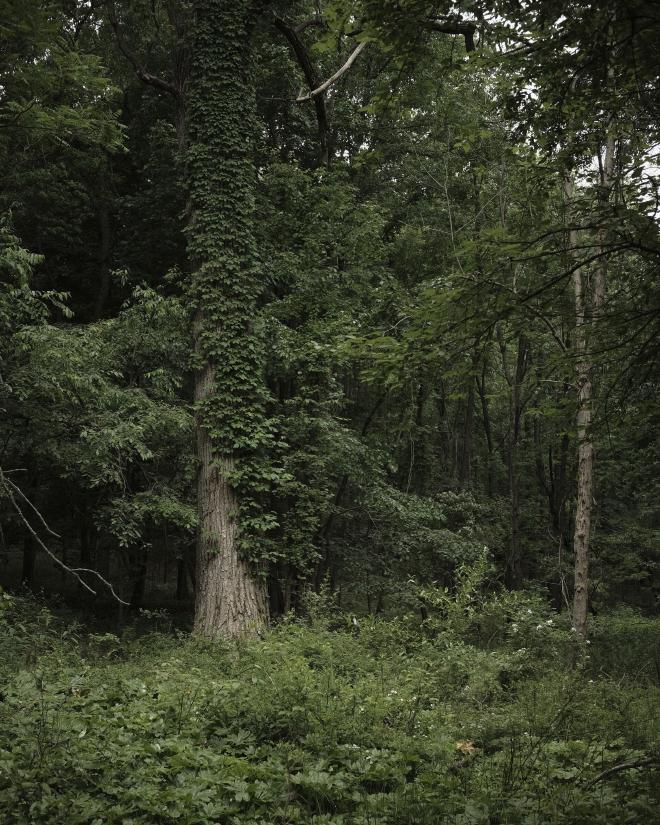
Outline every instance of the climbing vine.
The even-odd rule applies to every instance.
[[[197,422],[209,433],[215,462],[231,458],[232,468],[222,470],[236,493],[239,503],[240,547],[253,561],[262,557],[258,539],[276,524],[273,516],[265,512],[259,497],[278,476],[267,460],[267,447],[273,436],[264,411],[263,344],[256,313],[261,287],[253,227],[255,172],[253,155],[256,131],[255,100],[249,45],[258,10],[252,0],[200,0],[195,4],[194,51],[189,100],[189,125],[190,143],[187,153],[190,218],[187,234],[189,255],[192,267],[189,291],[195,331],[195,370],[207,370],[210,386],[196,402]]]

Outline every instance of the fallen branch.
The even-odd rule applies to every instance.
[[[58,534],[49,527],[43,516],[34,504],[18,486],[0,468],[0,487],[5,486],[5,492],[24,525],[38,544],[51,559],[57,565],[76,579],[82,587],[96,597],[97,593],[82,577],[80,573],[86,573],[97,577],[108,589],[115,600],[123,605],[129,605],[129,603],[120,598],[109,581],[97,571],[89,568],[71,567],[65,563],[50,550],[32,526],[29,521],[16,498],[16,494],[27,504],[36,515],[47,532],[54,537],[61,538]]]
[[[658,762],[658,757],[650,756],[637,760],[633,760],[615,765],[603,771],[599,774],[587,784],[588,788],[604,780],[613,775],[627,770],[640,768]]]

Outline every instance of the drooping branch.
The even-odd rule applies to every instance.
[[[465,36],[466,50],[471,53],[475,48],[474,37],[476,30],[475,23],[450,18],[444,19],[435,18],[422,21],[422,26],[428,30],[451,34],[457,34]],[[361,41],[351,53],[345,63],[331,77],[308,93],[297,98],[297,102],[304,102],[314,99],[323,93],[347,72],[367,45],[367,41]],[[360,33],[360,28],[351,34]]]
[[[292,28],[281,19],[276,17],[273,22],[275,26],[286,38],[293,49],[310,91],[314,91],[319,84],[318,78],[315,72],[307,49],[300,36],[303,27]],[[321,163],[327,163],[329,152],[329,132],[330,132],[324,95],[320,93],[313,97],[315,107],[319,136]],[[311,25],[310,21],[305,25]]]
[[[353,51],[343,65],[329,78],[319,86],[308,93],[297,98],[297,102],[305,102],[313,99],[324,92],[345,74],[351,67],[357,58],[367,45],[367,41],[361,41]]]
[[[86,573],[99,579],[102,584],[106,586],[115,600],[122,605],[130,604],[118,596],[110,582],[96,570],[90,568],[76,567],[71,567],[54,554],[41,538],[31,524],[20,505],[17,497],[23,501],[37,517],[44,528],[50,535],[60,539],[58,534],[50,528],[39,510],[20,488],[0,469],[0,491],[4,487],[4,491],[23,524],[37,543],[52,560],[58,566],[77,580],[82,587],[96,597],[97,593],[82,577],[80,573]]]

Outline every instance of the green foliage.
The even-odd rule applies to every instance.
[[[657,681],[642,686],[622,670],[617,678],[563,669],[565,651],[552,645],[522,648],[516,634],[501,633],[497,645],[472,631],[477,624],[496,621],[503,632],[516,609],[538,622],[548,616],[537,600],[521,596],[495,619],[492,606],[473,606],[472,629],[450,622],[430,635],[409,619],[363,620],[356,629],[334,631],[290,621],[261,641],[223,646],[150,634],[135,642],[104,633],[80,637],[38,605],[18,598],[3,607],[1,615],[3,673],[0,738],[0,797],[7,822],[136,823],[318,823],[352,825],[492,821],[572,825],[652,818],[658,799],[653,763],[660,740],[652,709],[658,693]],[[460,615],[481,574],[478,567],[466,573],[461,593],[443,607]],[[547,642],[559,631],[549,626],[536,632]],[[602,639],[617,643],[604,622]],[[634,766],[607,774],[607,769],[627,763]],[[650,650],[642,645],[638,655],[648,658]]]
[[[104,72],[100,57],[89,50],[80,47],[80,43],[74,35],[75,27],[83,25],[84,17],[80,21],[70,15],[66,3],[41,3],[36,0],[4,0],[0,5],[0,31],[3,47],[0,63],[1,106],[0,113],[0,159],[7,164],[9,151],[34,143],[46,152],[56,145],[84,145],[115,150],[121,146],[121,132],[116,123],[114,109],[117,90]]]

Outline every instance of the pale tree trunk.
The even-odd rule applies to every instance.
[[[577,408],[576,429],[578,452],[576,512],[573,543],[574,566],[573,625],[579,638],[585,639],[587,634],[590,539],[594,497],[594,447],[592,431],[592,406],[595,398],[594,379],[594,365],[591,357],[588,324],[597,322],[601,314],[605,297],[607,268],[606,258],[602,254],[591,274],[591,283],[580,267],[573,272],[573,285],[575,305],[575,335]],[[601,173],[599,201],[603,204],[607,203],[613,176],[615,146],[614,137],[608,136]],[[573,194],[572,180],[565,182],[565,196],[569,204]],[[577,232],[573,228],[569,233],[569,247],[574,250],[577,240]],[[606,240],[601,233],[602,246]]]

